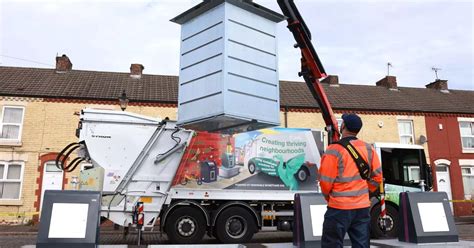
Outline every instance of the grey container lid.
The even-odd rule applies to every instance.
[[[170,20],[171,21],[179,24],[183,24],[194,18],[215,7],[225,2],[232,4],[264,18],[268,19],[277,23],[282,21],[286,19],[286,17],[276,12],[255,3],[251,0],[204,0],[203,2],[195,6]]]

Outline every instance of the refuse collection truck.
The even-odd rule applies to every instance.
[[[320,154],[311,131],[295,130],[293,135],[288,132],[288,142],[292,142],[299,165],[293,165],[289,158],[284,152],[268,150],[280,146],[268,144],[264,153],[256,153],[263,159],[280,159],[273,164],[276,175],[258,172],[264,170],[263,165],[252,173],[247,166],[235,164],[235,140],[241,143],[241,139],[216,133],[199,132],[178,128],[173,121],[163,121],[127,112],[89,109],[81,110],[79,126],[76,133],[80,141],[69,146],[59,154],[58,159],[64,161],[57,166],[66,166],[66,157],[72,153],[73,149],[78,149],[79,156],[71,161],[68,167],[83,160],[90,162],[93,167],[80,172],[80,190],[97,190],[103,193],[101,215],[119,225],[128,226],[134,223],[133,213],[138,201],[144,204],[144,229],[154,228],[158,220],[171,241],[177,243],[199,243],[205,233],[216,237],[223,243],[245,242],[250,240],[255,232],[262,230],[291,230],[293,210],[294,192],[314,191],[317,187],[316,174],[320,159]],[[295,166],[303,166],[308,171],[307,180],[297,180]],[[267,134],[266,138],[271,140],[271,135]],[[275,134],[281,140],[281,134]],[[312,151],[307,156],[306,151]]]
[[[64,169],[75,167],[75,163],[86,161],[92,164],[92,168],[80,171],[79,190],[95,190],[103,192],[101,216],[121,226],[135,225],[134,211],[137,204],[143,203],[144,222],[143,229],[161,228],[173,243],[199,243],[205,233],[216,238],[223,243],[248,242],[257,231],[292,230],[294,193],[299,192],[318,192],[317,175],[324,133],[307,129],[273,129],[229,136],[215,133],[197,132],[177,127],[173,121],[166,121],[121,111],[85,109],[81,111],[77,133],[79,142],[69,145],[58,155],[58,165]],[[388,183],[393,183],[396,191],[405,191],[410,187],[417,188],[417,181],[424,177],[425,160],[422,147],[376,145],[378,152],[382,154],[383,171]],[[399,199],[393,199],[393,204],[388,205],[391,227],[396,228],[398,224],[396,212]],[[377,201],[374,197],[373,224],[377,226],[378,216],[375,212],[379,209]],[[250,155],[243,164],[236,158],[246,149]],[[77,148],[79,156],[67,164],[67,157]],[[265,142],[266,146],[251,143]],[[307,175],[299,175],[303,169]],[[287,150],[281,146],[292,146]],[[249,151],[256,148],[261,151]]]

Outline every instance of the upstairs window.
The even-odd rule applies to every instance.
[[[463,149],[472,150],[474,151],[474,122],[465,121],[461,121],[459,122],[460,128],[461,137],[462,147]]]
[[[23,123],[24,111],[24,107],[10,106],[3,106],[0,121],[0,141],[8,141],[19,142],[21,139],[22,127]]]
[[[414,144],[414,138],[413,125],[413,121],[411,120],[398,120],[398,127],[400,139],[400,143],[403,144]]]

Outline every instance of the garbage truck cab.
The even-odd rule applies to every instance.
[[[380,215],[381,208],[380,201],[377,197],[371,197],[372,206],[371,213],[371,227],[372,236],[377,238],[383,236],[396,237],[399,226],[398,216],[399,206],[399,193],[403,192],[422,191],[429,191],[432,187],[432,178],[430,166],[427,163],[424,147],[420,145],[413,145],[393,143],[379,143],[377,142],[373,144],[380,159],[383,171],[386,209],[387,213],[385,232],[383,228]]]

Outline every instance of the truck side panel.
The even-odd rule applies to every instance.
[[[298,190],[313,191],[317,189],[316,179],[320,158],[319,152],[311,130],[305,129],[266,129],[230,136],[226,136],[219,134],[203,132],[196,132],[184,155],[172,184],[174,189],[219,190],[244,190],[248,191],[255,190],[289,190],[294,191]]]

